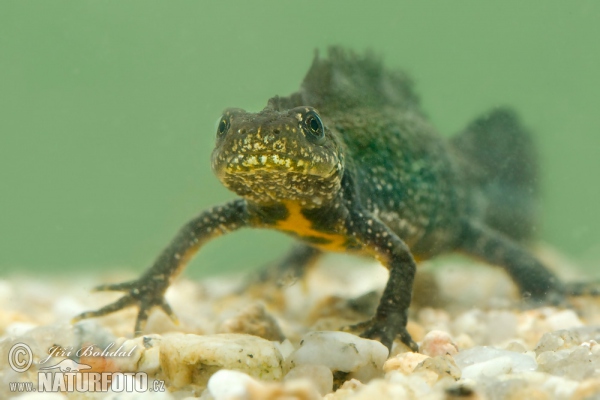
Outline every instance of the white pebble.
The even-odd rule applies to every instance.
[[[281,355],[273,343],[259,337],[243,334],[221,334],[200,336],[191,334],[170,334],[163,336],[160,345],[160,365],[165,376],[173,387],[179,388],[191,385],[204,386],[213,372],[219,369],[230,369],[246,373],[257,378],[268,381],[279,380],[283,377]]]
[[[23,335],[28,332],[37,327],[35,324],[22,322],[15,322],[7,326],[5,331],[5,335],[11,337],[18,337]]]
[[[328,367],[321,365],[299,365],[289,371],[285,377],[285,381],[304,378],[312,382],[312,383],[316,389],[322,396],[333,391],[333,375],[331,371]]]
[[[70,319],[83,312],[86,311],[87,308],[73,296],[60,296],[54,303],[52,309],[55,316],[60,319],[70,320]]]
[[[569,329],[582,326],[584,325],[577,315],[573,310],[563,310],[555,313],[549,316],[547,320],[552,330],[556,330]]]
[[[119,338],[115,340],[113,346],[107,351],[120,353],[110,358],[116,367],[121,371],[141,371],[152,374],[156,372],[160,368],[159,361],[160,348],[156,345],[160,343],[160,335],[147,335],[145,336],[132,339]],[[129,354],[127,357],[122,356],[123,353]]]
[[[388,349],[377,341],[366,339],[344,332],[317,331],[309,333],[303,337],[300,348],[290,355],[289,362],[294,366],[309,364],[318,365],[325,365],[333,371],[341,371],[351,373],[351,376],[362,381],[366,381],[381,374],[381,368],[388,355]]]
[[[212,375],[208,382],[208,390],[215,400],[226,400],[243,399],[248,398],[249,386],[258,384],[255,380],[248,375],[239,371],[227,370],[223,369],[218,371]]]
[[[516,315],[512,312],[501,310],[493,310],[487,313],[486,317],[488,337],[488,343],[493,344],[502,343],[515,337],[517,329],[518,321]]]
[[[454,359],[457,365],[462,371],[462,378],[478,380],[484,377],[491,377],[510,372],[518,372],[535,371],[537,368],[537,363],[531,356],[515,352],[484,346],[479,346],[461,352],[455,355]]]
[[[384,363],[383,368],[384,372],[398,371],[405,375],[411,374],[417,366],[426,359],[430,357],[420,353],[408,352],[405,353],[401,353],[391,358]]]
[[[446,332],[438,330],[433,330],[426,334],[419,348],[420,352],[431,357],[447,355],[453,355],[458,353],[458,349],[451,336]]]
[[[287,359],[289,356],[295,349],[293,345],[289,340],[290,339],[285,339],[282,343],[276,342],[272,342],[279,351],[284,359]]]

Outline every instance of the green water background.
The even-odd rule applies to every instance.
[[[543,166],[543,222],[539,227],[540,238],[589,269],[597,266],[600,259],[600,114],[600,1],[455,1],[451,2],[273,1],[250,2],[244,1],[0,1],[0,272],[27,271],[44,274],[100,272],[110,268],[145,269],[185,221],[205,208],[234,198],[210,172],[209,159],[214,139],[215,122],[227,106],[259,111],[273,94],[286,95],[296,90],[313,57],[313,49],[339,43],[360,51],[370,47],[383,56],[386,66],[405,68],[414,78],[424,107],[433,122],[446,136],[459,130],[471,119],[495,105],[512,104],[536,135]],[[193,262],[189,273],[196,275],[255,268],[282,253],[291,241],[278,232],[241,231],[208,243]]]

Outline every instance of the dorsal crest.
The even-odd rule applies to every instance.
[[[313,63],[303,81],[300,92],[303,102],[324,111],[345,110],[357,107],[368,107],[377,108],[386,106],[402,109],[419,109],[418,98],[412,88],[412,80],[401,70],[388,70],[384,68],[380,58],[369,51],[362,55],[336,47],[330,47],[328,51],[327,57],[322,59],[316,51]]]

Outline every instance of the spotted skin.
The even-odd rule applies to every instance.
[[[243,227],[274,229],[295,237],[300,243],[275,273],[297,276],[325,250],[371,255],[389,269],[390,276],[374,317],[353,327],[362,331],[362,336],[379,340],[390,349],[396,337],[413,350],[418,348],[406,329],[417,260],[426,259],[442,253],[461,251],[505,268],[526,297],[540,302],[559,301],[566,292],[565,286],[522,246],[533,220],[518,214],[522,210],[530,210],[535,198],[535,174],[530,166],[536,160],[528,145],[529,137],[512,111],[497,109],[479,119],[453,141],[444,140],[429,123],[421,111],[410,81],[402,72],[385,70],[373,55],[360,56],[333,47],[326,58],[316,57],[299,91],[287,97],[273,97],[262,112],[252,113],[237,109],[226,109],[217,127],[216,144],[212,156],[212,169],[223,184],[239,196],[237,200],[206,211],[185,225],[148,271],[134,282],[101,286],[100,290],[124,290],[124,297],[100,310],[81,314],[77,319],[100,316],[130,306],[140,307],[135,332],[141,332],[151,308],[158,307],[173,315],[163,298],[165,291],[193,254],[208,240]],[[508,136],[525,149],[519,152],[505,144]]]

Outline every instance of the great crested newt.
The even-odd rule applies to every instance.
[[[403,72],[386,70],[379,59],[371,54],[359,55],[334,46],[325,57],[316,56],[299,90],[287,97],[272,97],[262,111],[255,113],[233,108],[225,111],[216,128],[216,145],[212,154],[212,168],[219,180],[240,197],[223,205],[206,210],[185,224],[152,266],[136,281],[99,286],[99,290],[125,291],[125,295],[115,302],[95,311],[85,312],[75,319],[102,316],[130,306],[139,307],[135,331],[140,334],[152,308],[159,307],[173,318],[174,314],[164,299],[165,291],[187,262],[208,240],[244,227],[276,229],[294,237],[299,243],[287,259],[299,269],[315,260],[323,251],[348,252],[373,256],[389,269],[389,278],[374,317],[358,325],[364,337],[377,339],[389,348],[397,337],[414,351],[418,348],[405,328],[417,261],[457,250],[504,268],[518,286],[523,297],[538,303],[560,303],[565,296],[582,291],[580,287],[563,283],[525,248],[524,244],[533,234],[538,178],[535,151],[530,134],[522,125],[515,112],[506,108],[497,108],[476,119],[450,140],[441,137],[424,115],[410,79]]]

